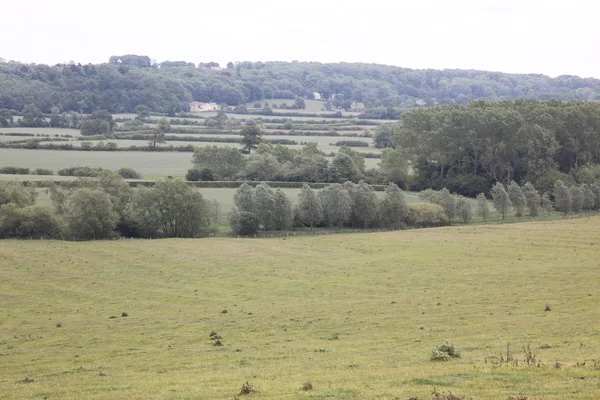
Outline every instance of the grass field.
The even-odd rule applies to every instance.
[[[434,388],[476,399],[499,399],[527,395],[531,399],[595,399],[600,392],[600,343],[600,301],[599,218],[475,227],[458,227],[375,234],[339,235],[282,240],[222,239],[142,241],[130,240],[77,243],[50,241],[0,241],[0,399],[99,399],[233,399],[246,381],[260,389],[261,394],[247,397],[265,399],[430,399]],[[432,349],[447,340],[461,348],[463,357],[446,362],[429,362]],[[529,345],[540,366],[527,366],[520,348]],[[497,362],[509,343],[518,364]],[[214,346],[208,335],[214,329],[222,338],[223,346]],[[314,391],[299,390],[305,382],[312,382]]]
[[[0,166],[20,166],[33,169],[38,168],[48,168],[56,171],[67,167],[78,166],[100,167],[114,170],[124,167],[133,168],[145,177],[184,176],[186,172],[191,166],[192,153],[186,152],[163,152],[159,153],[149,152],[109,152],[75,151],[38,150],[16,149],[0,149]]]

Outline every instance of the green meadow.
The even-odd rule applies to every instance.
[[[600,217],[556,221],[438,228],[381,233],[269,239],[129,240],[82,242],[0,240],[0,399],[244,399],[431,399],[434,390],[472,399],[596,399],[600,394]],[[429,361],[434,347],[446,343],[456,345],[462,356],[446,361]],[[240,396],[240,389],[246,381],[261,393]]]

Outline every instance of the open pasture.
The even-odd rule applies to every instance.
[[[54,241],[0,241],[0,398],[97,399],[131,398],[234,399],[246,381],[262,392],[250,397],[264,399],[430,399],[434,389],[477,399],[523,398],[548,400],[597,398],[599,392],[600,354],[600,303],[599,218],[583,219],[489,226],[440,228],[373,234],[336,235],[278,240],[230,239],[174,240],[129,240],[77,243]],[[461,357],[445,362],[429,362],[432,349],[448,340],[461,350]],[[528,365],[521,346],[529,346],[535,365]],[[500,363],[506,356],[507,342],[514,361]],[[209,336],[213,330],[222,346]],[[313,390],[300,390],[309,381]]]

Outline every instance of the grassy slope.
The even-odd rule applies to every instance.
[[[457,227],[376,234],[339,235],[285,240],[240,240],[226,239],[98,242],[0,241],[0,399],[41,398],[68,398],[105,399],[124,398],[231,399],[246,380],[261,388],[263,399],[388,399],[429,398],[433,389],[448,390],[479,399],[505,399],[510,395],[525,394],[537,399],[593,399],[600,393],[599,371],[590,360],[600,358],[600,240],[600,217],[576,220],[470,227]],[[518,359],[521,345],[530,344],[542,363],[540,368],[492,365],[484,360],[491,354],[498,355],[509,341]],[[445,363],[428,362],[431,349],[447,339],[463,350],[462,358]],[[214,329],[223,337],[224,347],[213,347],[207,335]],[[311,381],[316,389],[308,393],[298,390],[305,381]],[[129,317],[109,319],[127,310]],[[537,350],[541,344],[551,344],[551,349]],[[557,360],[566,365],[561,368],[552,367]],[[17,382],[27,377],[34,379],[33,383]],[[588,359],[585,367],[573,366]],[[547,302],[553,309],[543,312]]]

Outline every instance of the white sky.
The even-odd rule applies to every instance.
[[[133,54],[146,55],[157,61],[219,62],[223,65],[229,61],[280,61],[361,62],[386,64],[410,68],[450,68],[475,69],[519,73],[541,73],[553,76],[565,74],[600,78],[600,2],[596,0],[545,1],[539,0],[372,0],[366,1],[296,0],[182,0],[160,1],[105,0],[91,2],[84,0],[3,0],[0,9],[0,59],[52,64],[70,61],[85,63],[106,62],[111,55]]]

